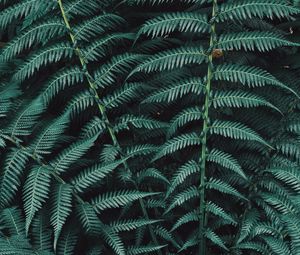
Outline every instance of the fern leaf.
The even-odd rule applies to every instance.
[[[69,117],[68,114],[65,114],[60,117],[59,117],[55,120],[40,133],[38,134],[30,146],[31,149],[33,154],[39,156],[39,157],[46,154],[50,154],[53,147],[55,143],[60,137],[66,128],[69,121]]]
[[[201,144],[201,140],[197,134],[195,133],[187,133],[189,134],[184,134],[173,138],[169,140],[163,145],[161,147],[159,151],[156,155],[154,159],[155,160],[156,160],[162,157],[173,153],[177,151],[185,148],[191,146],[199,145]]]
[[[279,47],[288,46],[298,46],[298,44],[286,40],[282,34],[271,32],[265,32],[256,31],[252,32],[242,32],[238,33],[222,34],[219,38],[219,42],[216,47],[220,48],[223,50],[241,50],[241,49],[253,51],[257,49],[258,51],[263,52],[272,50]]]
[[[127,220],[117,221],[113,222],[109,225],[113,231],[117,233],[120,232],[127,231],[131,231],[141,227],[144,226],[157,223],[161,221],[160,220],[156,220],[140,219],[129,219],[131,220]]]
[[[63,35],[66,31],[64,24],[60,20],[52,19],[44,22],[39,23],[34,26],[29,28],[20,35],[13,40],[1,51],[0,58],[3,61],[7,61],[11,59],[25,50],[30,48],[34,43],[44,43],[49,40],[59,35]]]
[[[241,244],[241,242],[247,238],[256,224],[259,220],[259,215],[257,211],[256,210],[252,210],[247,212],[246,212],[245,216],[242,222],[239,235],[238,234],[237,244]]]
[[[43,66],[47,65],[51,63],[55,63],[59,61],[63,58],[71,58],[74,53],[74,51],[72,47],[68,44],[64,43],[57,43],[59,44],[49,46],[48,48],[43,49],[29,57],[27,61],[22,65],[20,67],[17,72],[13,75],[13,79],[19,81],[23,81],[31,76],[38,70]]]
[[[31,223],[36,212],[41,208],[43,203],[48,199],[49,195],[50,182],[51,178],[49,170],[42,166],[32,168],[26,180],[23,193],[24,207],[26,217],[26,221],[25,225],[26,233],[28,233]]]
[[[1,226],[2,226],[8,230],[10,235],[12,236],[17,235],[21,235],[25,234],[25,229],[24,220],[20,210],[16,207],[10,207],[12,208],[7,208],[2,211],[0,215],[1,215],[1,220],[0,218]]]
[[[181,81],[175,82],[170,85],[155,92],[144,100],[143,103],[152,103],[156,102],[158,103],[162,102],[166,102],[168,103],[174,101],[179,98],[181,98],[185,95],[187,95],[191,93],[198,95],[202,93],[204,87],[202,79],[198,78],[190,78]]]
[[[48,220],[45,214],[45,210],[41,210],[34,218],[32,224],[32,234],[33,244],[35,249],[41,251],[41,255],[43,255],[43,252],[50,255],[52,251],[52,233],[50,229],[48,227]]]
[[[129,33],[116,33],[107,36],[96,41],[92,43],[86,48],[82,50],[86,62],[89,62],[98,60],[106,56],[110,47],[114,47],[115,46],[124,40],[133,40],[134,38],[133,34]]]
[[[77,231],[73,228],[69,226],[63,230],[57,245],[57,254],[60,255],[70,255],[74,254],[74,250],[78,239],[78,235]]]
[[[142,198],[159,194],[160,193],[152,192],[144,192],[138,191],[132,190],[134,191],[126,190],[121,190],[121,191],[105,193],[93,199],[92,198],[92,203],[97,213],[99,213],[103,210],[109,209],[112,208],[118,208],[127,204],[133,202]]]
[[[20,18],[26,16],[28,16],[33,13],[43,8],[44,9],[50,9],[51,5],[53,7],[54,5],[55,4],[47,1],[31,0],[27,0],[18,3],[7,8],[0,12],[0,26],[3,31],[12,21]]]
[[[107,243],[113,248],[114,252],[118,255],[123,255],[127,254],[125,252],[124,244],[123,244],[121,239],[116,232],[115,232],[110,228],[107,226],[103,226],[102,229],[102,235]]]
[[[54,98],[59,92],[67,87],[68,87],[80,82],[83,82],[84,78],[84,73],[79,67],[75,66],[71,67],[73,68],[65,69],[63,70],[55,74],[55,75],[46,85],[42,93],[43,100],[47,106],[49,104],[50,100]]]
[[[299,253],[300,249],[300,227],[297,217],[296,217],[293,215],[288,215],[290,216],[285,216],[284,219],[285,223],[286,223],[289,235],[292,241],[292,245],[291,250],[292,248],[292,254],[296,254]]]
[[[143,60],[144,58],[143,56],[138,54],[126,53],[127,54],[119,55],[117,56],[112,58],[109,62],[103,65],[95,72],[94,77],[95,83],[97,87],[101,87],[103,88],[113,84],[118,80],[119,75],[129,74],[128,73],[132,68]]]
[[[57,158],[56,158],[50,163],[53,168],[53,171],[59,173],[59,174],[64,173],[68,169],[71,164],[75,162],[90,149],[93,145],[96,138],[97,137],[94,137],[89,139],[76,142],[77,143],[73,144],[68,148],[61,152]]]
[[[229,250],[225,245],[224,241],[214,232],[209,228],[207,228],[205,232],[205,235],[207,239],[208,239],[215,244],[221,248],[227,251],[229,251]]]
[[[91,0],[88,2],[81,0],[69,0],[64,2],[64,7],[66,15],[70,18],[72,18],[76,15],[84,16],[88,17],[95,13],[95,11],[101,8],[103,4],[101,1],[95,0]]]
[[[106,131],[106,124],[103,120],[96,116],[97,117],[95,117],[85,125],[81,131],[80,138],[82,139],[87,138],[91,138],[101,134]]]
[[[275,106],[262,97],[259,96],[253,93],[242,91],[235,90],[233,91],[217,91],[214,96],[215,97],[211,100],[215,108],[230,107],[234,107],[239,108],[244,107],[249,108],[253,107],[266,106],[275,110],[282,114],[280,110]]]
[[[171,231],[173,231],[177,229],[183,225],[192,222],[198,222],[200,219],[200,214],[198,209],[196,209],[192,211],[185,214],[178,219],[172,228]]]
[[[191,13],[179,12],[177,13],[168,13],[150,20],[145,23],[142,27],[138,33],[138,35],[142,34],[146,34],[147,36],[151,36],[152,38],[169,34],[177,30],[181,32],[186,32],[201,33],[209,31],[209,25],[207,21],[207,16],[196,13]]]
[[[138,90],[140,87],[140,83],[126,83],[124,86],[119,89],[114,91],[114,93],[109,95],[102,99],[103,105],[104,103],[105,108],[110,109],[118,107],[120,105],[128,102],[134,98],[138,95]]]
[[[193,174],[198,173],[200,172],[199,165],[196,161],[192,160],[190,161],[189,161],[180,167],[173,177],[172,178],[171,183],[166,194],[166,197],[169,197],[172,192],[181,184],[184,183],[185,179],[189,176]]]
[[[60,185],[56,185],[53,192],[54,194],[52,201],[50,222],[54,229],[54,249],[56,249],[57,243],[59,237],[64,224],[67,218],[70,214],[71,213],[72,201],[72,187],[68,184],[58,184]]]
[[[145,254],[152,253],[163,248],[167,246],[168,245],[163,245],[157,246],[153,245],[150,245],[146,246],[130,247],[128,247],[127,252],[128,255],[132,255]]]
[[[272,148],[269,144],[254,131],[245,125],[244,124],[235,122],[227,121],[216,120],[212,125],[210,128],[211,133],[221,135],[225,137],[229,137],[234,139],[238,139],[256,141],[265,145],[271,148]]]
[[[266,236],[268,237],[263,237],[263,239],[274,253],[278,255],[282,254],[291,255],[290,249],[289,248],[286,242],[277,238],[272,237],[270,236]]]
[[[106,30],[111,29],[109,30],[116,28],[121,25],[125,23],[126,21],[121,17],[112,13],[107,13],[109,14],[98,15],[92,18],[82,22],[82,23],[75,27],[74,28],[74,37],[79,40],[83,40],[88,42],[89,40],[97,35],[104,33]]]
[[[130,76],[137,72],[143,72],[148,73],[156,71],[162,71],[171,70],[176,68],[180,68],[188,64],[201,64],[206,60],[206,56],[202,47],[187,47],[186,46],[179,48],[165,51],[157,54],[149,58],[141,64],[136,67],[130,74]]]
[[[21,177],[28,161],[29,157],[27,153],[23,150],[19,149],[14,149],[8,153],[7,157],[4,162],[4,166],[1,172],[0,183],[0,203],[1,207],[7,206],[13,199],[15,195],[18,190],[21,183]]]
[[[16,116],[14,118],[11,123],[4,132],[9,134],[11,137],[22,136],[27,136],[31,134],[33,125],[36,123],[41,114],[45,109],[45,107],[43,106],[41,98],[37,98],[29,103],[29,105],[28,106],[28,102],[24,102],[24,105],[22,104],[20,108],[23,108],[18,111]]]
[[[81,203],[76,205],[76,213],[81,224],[83,228],[87,233],[95,235],[96,234],[100,234],[102,226],[102,224],[98,218],[94,209],[89,203],[85,202],[86,203]]]
[[[168,125],[167,124],[153,119],[149,117],[143,116],[138,116],[127,114],[126,115],[122,115],[117,121],[114,126],[115,132],[119,132],[123,130],[129,130],[131,125],[136,128],[142,128],[151,130],[154,129],[160,129],[164,128]]]
[[[247,198],[246,198],[239,192],[233,187],[227,183],[218,179],[210,178],[206,184],[207,189],[213,189],[218,191],[221,193],[228,194],[239,198],[247,201]]]
[[[234,159],[231,155],[219,150],[215,149],[212,149],[207,156],[207,161],[215,163],[230,170],[231,170],[241,176],[242,178],[247,179],[247,177],[236,159]]]
[[[300,185],[299,187],[300,179],[300,175],[298,171],[298,169],[290,168],[272,168],[265,171],[272,173],[270,174],[274,175],[278,180],[282,181],[293,188],[294,191],[299,192],[300,192]]]
[[[282,88],[290,92],[299,97],[295,91],[283,84],[279,81],[273,76],[267,72],[261,69],[256,67],[227,64],[223,65],[218,65],[214,73],[214,80],[220,80],[234,82],[239,82],[244,85],[251,87],[260,87],[268,85],[272,85],[277,87]]]
[[[231,224],[236,225],[237,223],[235,219],[230,215],[224,211],[224,209],[216,204],[212,203],[214,202],[209,201],[206,206],[207,213],[208,212],[209,212],[223,219]]]
[[[187,108],[185,109],[174,117],[171,121],[170,127],[168,131],[168,136],[171,136],[177,132],[178,128],[179,128],[193,121],[198,120],[202,120],[202,112],[200,108],[198,107],[190,107],[192,108]]]
[[[105,164],[97,164],[86,169],[80,172],[80,174],[73,179],[72,182],[73,185],[75,190],[82,193],[90,187],[99,182],[115,169],[124,161],[119,160],[119,161],[110,162]]]
[[[196,197],[199,197],[199,189],[193,185],[182,192],[176,195],[173,199],[170,205],[166,210],[164,213],[165,214],[166,214],[172,210],[176,207],[181,205],[186,202]]]
[[[158,170],[154,168],[148,168],[148,169],[141,171],[138,173],[138,177],[137,182],[141,184],[145,179],[149,178],[153,178],[158,181],[163,181],[161,182],[169,184],[169,182],[167,178]]]
[[[220,7],[219,13],[217,17],[217,21],[224,21],[230,19],[234,19],[243,20],[254,17],[257,17],[261,19],[265,17],[272,19],[275,18],[282,18],[299,13],[299,9],[289,4],[288,2],[280,0],[250,0],[245,2],[241,0],[223,4]]]

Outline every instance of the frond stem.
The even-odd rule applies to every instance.
[[[77,42],[72,30],[70,23],[66,14],[63,7],[62,0],[57,0],[60,8],[61,14],[63,18],[65,25],[69,32],[69,36],[82,67],[83,71],[85,71],[85,75],[87,79],[90,89],[95,97],[100,113],[106,124],[106,126],[112,140],[114,146],[118,149],[120,154],[120,158],[123,160],[122,152],[121,147],[118,141],[115,133],[111,125],[106,113],[106,108],[100,102],[100,98],[98,93],[96,87],[95,83],[91,75],[89,74],[85,60],[85,59],[80,49],[77,45]],[[139,199],[140,205],[145,218],[149,220],[149,216],[147,211],[143,200]],[[151,237],[155,245],[160,246],[151,225],[149,225],[149,229]],[[127,163],[124,159],[123,164],[126,171],[131,172]],[[161,251],[159,249],[157,254],[162,255]]]
[[[210,101],[211,91],[211,87],[213,72],[213,51],[215,43],[216,37],[216,31],[214,19],[216,15],[217,9],[217,0],[213,0],[212,13],[211,21],[210,42],[209,47],[210,51],[208,59],[208,70],[207,72],[205,92],[205,101],[203,109],[203,128],[201,136],[202,140],[201,156],[200,161],[200,181],[199,185],[200,201],[200,215],[199,238],[200,236],[199,245],[199,254],[204,255],[206,254],[206,242],[205,238],[206,218],[205,184],[206,174],[205,172],[206,168],[207,144],[209,125],[209,108],[211,103]]]

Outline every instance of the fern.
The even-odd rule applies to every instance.
[[[286,254],[295,255],[300,253],[299,228],[299,122],[299,1],[271,0],[206,1],[200,0],[127,0],[123,1],[93,0],[38,1],[34,0],[0,0],[0,156],[0,254],[55,254],[59,255],[88,254],[155,254],[159,255],[188,254]]]

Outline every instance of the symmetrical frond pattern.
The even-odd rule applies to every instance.
[[[115,254],[120,255],[154,254],[159,255],[213,254],[236,255],[276,254],[300,255],[300,175],[299,171],[300,159],[300,62],[299,39],[300,1],[278,0],[114,0],[0,0],[0,255],[77,255]]]

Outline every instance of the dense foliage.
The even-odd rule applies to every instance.
[[[61,255],[86,254],[115,254],[122,255],[155,254],[162,255],[185,254],[257,254],[300,255],[300,168],[300,53],[298,46],[300,31],[300,3],[296,0],[46,0],[0,0],[0,28],[1,34],[0,71],[0,255],[53,254]]]

